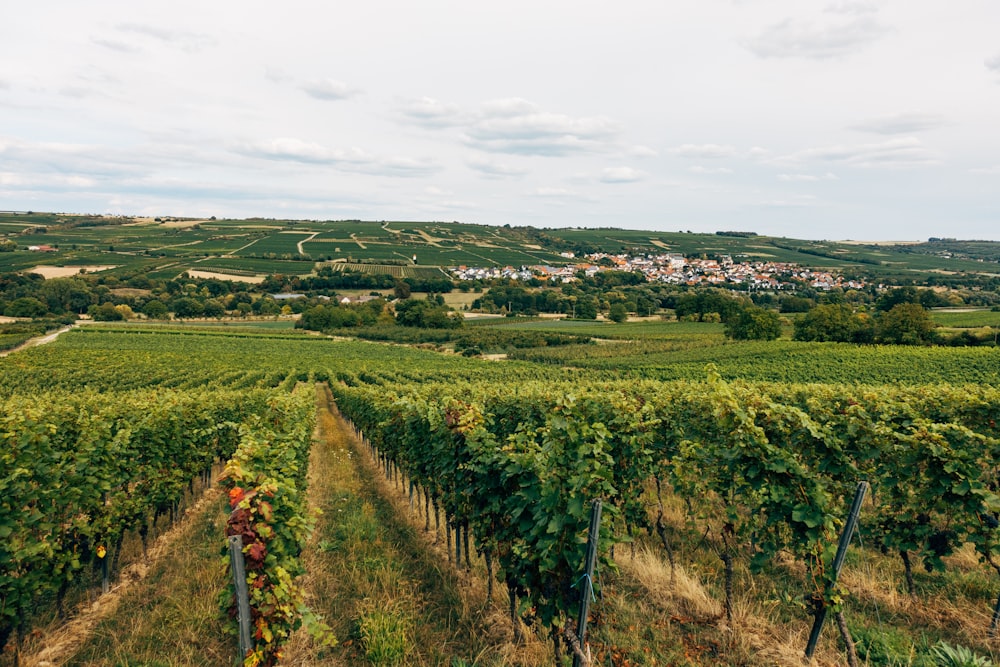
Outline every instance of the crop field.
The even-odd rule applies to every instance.
[[[430,279],[441,278],[447,275],[438,267],[430,267],[409,265],[385,264],[364,264],[340,262],[336,262],[328,265],[334,272],[353,272],[379,275],[384,274],[400,278],[411,278]]]
[[[17,234],[29,227],[33,227],[35,225],[28,223],[0,222],[0,233],[7,234]]]
[[[721,325],[686,323],[671,336],[669,322],[652,336],[629,339],[608,346],[569,346],[516,351],[512,356],[520,359],[660,379],[697,379],[705,377],[710,366],[725,379],[743,379],[759,381],[839,383],[909,384],[927,382],[1000,384],[1000,357],[996,348],[961,348],[886,346],[861,346],[837,343],[817,343],[783,340],[768,342],[735,342],[724,339]],[[538,329],[579,333],[600,337],[619,338],[618,334],[603,334],[601,326],[563,327],[537,322]]]
[[[659,340],[673,340],[685,338],[709,338],[713,341],[722,343],[724,326],[718,323],[684,322],[653,320],[619,323],[564,319],[546,319],[527,322],[513,320],[490,321],[486,326],[495,326],[511,329],[533,330],[571,333],[602,338]]]
[[[266,256],[270,255],[285,256],[295,256],[299,255],[298,244],[311,236],[311,232],[289,232],[283,231],[265,236],[256,240],[251,244],[247,243],[234,254],[242,256]]]
[[[222,257],[210,257],[196,263],[188,264],[189,268],[193,268],[208,271],[215,269],[234,270],[259,274],[306,275],[310,274],[314,267],[314,262],[308,261],[235,257],[226,256]]]

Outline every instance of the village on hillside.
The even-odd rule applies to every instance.
[[[811,270],[792,263],[764,261],[736,262],[728,254],[715,259],[688,258],[678,253],[637,255],[594,253],[585,256],[586,262],[561,266],[537,265],[516,267],[452,267],[451,272],[458,280],[488,280],[502,278],[524,281],[534,278],[556,283],[570,283],[579,279],[580,275],[590,276],[603,271],[641,272],[647,281],[690,286],[721,285],[738,285],[751,290],[771,290],[794,289],[796,285],[806,284],[816,289],[827,290],[835,288],[860,289],[866,285],[863,281],[846,279],[840,275],[829,272]],[[562,253],[568,259],[574,259],[573,253]]]

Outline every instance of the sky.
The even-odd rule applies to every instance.
[[[596,227],[705,232],[735,230],[810,239],[922,240],[932,236],[1000,240],[1000,4],[993,0],[623,0],[612,3],[587,0],[367,0],[360,2],[38,0],[0,8],[0,210],[204,217],[453,221],[545,227]]]

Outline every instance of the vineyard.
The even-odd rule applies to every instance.
[[[310,456],[318,395],[335,407],[357,437],[357,449],[398,494],[417,530],[436,540],[457,578],[484,580],[485,605],[503,609],[509,642],[546,642],[546,657],[533,662],[514,653],[454,647],[452,664],[550,664],[587,654],[574,640],[581,596],[593,596],[589,642],[593,664],[798,664],[814,619],[829,612],[831,621],[820,641],[821,664],[935,665],[935,655],[959,645],[996,660],[1000,583],[1000,393],[996,350],[871,349],[848,360],[845,347],[709,346],[679,339],[646,340],[631,360],[602,354],[541,358],[532,355],[571,355],[563,348],[523,353],[524,360],[498,363],[389,345],[250,331],[87,328],[1,360],[0,639],[11,656],[32,628],[115,579],[125,540],[147,541],[195,490],[220,482],[228,502],[228,522],[215,538],[221,550],[228,536],[240,536],[247,570],[252,640],[244,665],[280,664],[286,645],[304,625],[315,644],[378,665],[370,637],[336,637],[322,617],[335,602],[309,596],[304,555],[317,517],[308,509]],[[868,492],[840,579],[834,561],[850,503],[862,481]],[[603,505],[596,573],[584,571],[592,501]],[[663,586],[653,586],[636,568],[650,554],[664,563]],[[700,579],[706,597],[697,607],[679,591]],[[763,608],[780,631],[748,631]],[[237,605],[230,589],[218,614],[232,619]],[[907,375],[885,381],[892,365]],[[844,383],[853,374],[869,383]]]

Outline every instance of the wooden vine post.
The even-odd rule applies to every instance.
[[[229,554],[234,581],[237,602],[239,634],[240,664],[253,647],[250,630],[250,616],[249,597],[246,578],[242,539],[242,535],[233,535],[228,537]]]
[[[860,482],[857,487],[849,515],[841,535],[832,568],[832,576],[828,586],[835,586],[846,557],[846,553],[856,527],[860,512],[861,506],[867,491],[867,482]],[[805,653],[805,657],[809,660],[813,657],[827,613],[828,607],[825,603],[822,608],[817,611],[814,622],[808,641]],[[849,654],[853,652],[849,636],[844,638],[848,646]]]
[[[577,625],[576,644],[573,648],[574,656],[573,667],[586,667],[589,663],[588,655],[584,653],[585,641],[590,603],[593,595],[593,575],[596,563],[602,504],[600,499],[593,500],[585,564],[585,573],[581,579],[582,583],[580,601],[580,607]]]
[[[993,614],[989,631],[988,635],[992,638],[997,637],[998,624],[1000,624],[1000,595],[998,598]]]

